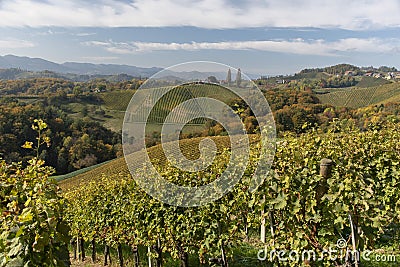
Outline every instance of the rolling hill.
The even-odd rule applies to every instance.
[[[94,180],[99,179],[104,175],[120,174],[124,176],[130,175],[125,159],[126,158],[120,158],[101,164],[96,167],[88,168],[82,171],[78,174],[72,176],[68,174],[56,177],[60,187],[65,191],[72,190],[81,186],[84,184]],[[189,139],[184,139],[179,141],[181,150],[184,156],[192,160],[198,158],[200,154],[198,149],[200,141],[204,139],[202,136],[197,138]],[[162,145],[157,145],[146,149],[149,157],[153,164],[158,164],[162,166],[166,163],[166,156],[164,155]],[[215,137],[210,137],[215,143],[219,152],[226,148],[230,148],[230,140],[229,136],[213,136]],[[130,161],[134,161],[137,166],[144,162],[143,152],[139,151],[129,156]],[[253,144],[259,141],[259,135],[249,135],[249,143]]]
[[[364,88],[356,87],[333,89],[323,89],[317,90],[316,95],[322,103],[326,103],[336,106],[340,106],[356,108],[372,105],[378,105],[383,103],[400,101],[400,82],[385,83],[375,86],[367,81],[365,84],[369,86]],[[78,171],[74,174],[68,174],[57,178],[60,180],[60,186],[65,190],[69,190],[94,179],[97,179],[103,175],[114,174],[130,175],[124,158],[121,158],[93,167]],[[123,113],[134,91],[117,92],[108,92],[100,94],[104,102],[102,105],[107,112],[120,113],[122,117],[118,119],[117,117],[114,118],[116,123],[120,122],[122,124]],[[181,149],[186,156],[195,157],[198,153],[198,144],[202,138],[189,139],[181,140]],[[164,164],[166,156],[162,154],[162,146],[158,145],[148,149],[148,153],[152,159],[158,162],[158,164]],[[209,95],[210,97],[223,99],[227,97],[232,97],[231,95],[218,93],[212,85],[203,94]],[[219,148],[229,147],[229,137],[224,136],[218,137],[211,137],[216,143]],[[196,97],[200,96],[193,86],[187,86],[188,91]],[[139,153],[133,156],[135,161],[139,162],[143,160],[143,154]],[[258,138],[253,137],[252,143]],[[174,92],[173,97],[177,97]],[[382,83],[382,81],[377,82]]]
[[[169,111],[175,108],[177,104],[189,99],[199,97],[208,97],[227,102],[237,97],[234,93],[218,85],[210,84],[194,84],[191,83],[179,86],[172,89],[168,92],[156,103],[148,117],[147,124],[151,131],[157,131],[160,124]],[[124,115],[128,104],[135,90],[127,90],[125,91],[118,91],[99,93],[99,96],[102,100],[101,107],[107,118],[104,119],[103,124],[115,129],[121,130]],[[110,162],[78,171],[73,174],[69,174],[57,177],[60,182],[61,187],[65,189],[77,186],[87,181],[101,177],[102,174],[110,174],[121,173],[125,175],[129,173],[124,158],[120,158]],[[189,158],[197,158],[199,154],[198,148],[199,142],[204,138],[200,138],[184,139],[180,141],[180,146],[183,154]],[[147,149],[150,157],[160,164],[165,163],[165,156],[162,152],[162,147],[158,145]],[[229,136],[216,136],[211,138],[216,144],[219,150],[230,147]],[[184,128],[183,132],[188,133],[192,131],[198,132],[204,123],[204,121],[198,125],[197,124],[192,127]],[[138,152],[132,155],[133,161],[139,164],[144,158],[143,154]],[[83,107],[84,103],[69,103],[70,109],[78,111]],[[86,103],[88,110],[93,103]],[[257,137],[252,136],[251,139],[254,143]],[[154,94],[157,94],[157,90],[154,90]]]

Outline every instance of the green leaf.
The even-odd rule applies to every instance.
[[[21,225],[16,233],[15,237],[17,237],[21,236],[24,232],[25,226],[23,225]]]
[[[33,217],[33,215],[31,209],[32,208],[25,208],[22,213],[18,218],[19,222],[24,223],[30,221],[32,221]]]

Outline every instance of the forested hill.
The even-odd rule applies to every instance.
[[[337,64],[339,65],[330,66],[322,68],[310,68],[304,69],[299,72],[300,75],[306,73],[324,72],[328,74],[339,75],[343,75],[347,73],[345,72],[353,72],[353,74],[360,74],[364,72],[395,72],[399,71],[394,67],[391,67],[383,66],[376,68],[372,66],[368,67],[360,67],[349,64]]]
[[[42,146],[40,149],[40,157],[46,161],[46,164],[55,168],[58,174],[66,173],[78,169],[115,158],[121,154],[120,138],[120,134],[110,131],[97,122],[84,119],[70,119],[67,114],[55,106],[48,106],[41,104],[27,104],[21,105],[16,102],[1,102],[0,107],[0,156],[8,162],[25,162],[30,158],[35,155],[34,151],[23,148],[22,146],[26,141],[36,143],[35,134],[31,126],[32,122],[36,118],[42,119],[47,123],[49,127],[43,134],[51,139],[49,147]]]
[[[121,74],[112,74],[107,75],[103,74],[85,74],[63,73],[59,73],[52,71],[45,70],[43,71],[30,71],[17,68],[0,69],[0,80],[21,80],[25,79],[46,78],[57,78],[77,82],[86,82],[98,79],[103,79],[110,82],[127,81],[134,79],[141,79],[142,75],[133,76],[135,75]],[[147,77],[146,75],[142,77]]]

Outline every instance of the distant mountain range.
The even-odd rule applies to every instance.
[[[102,78],[114,81],[128,80],[139,77],[144,78],[150,77],[162,70],[164,68],[156,67],[147,68],[128,65],[110,64],[97,64],[89,63],[67,62],[60,64],[40,58],[34,58],[11,55],[0,56],[0,79],[8,79],[12,80],[16,79],[37,78],[42,77],[61,78],[76,81],[86,81],[97,78]],[[184,81],[193,80],[206,80],[210,76],[214,76],[219,80],[224,80],[228,72],[214,72],[184,71],[178,72],[166,70],[158,77],[167,80],[180,80]],[[250,78],[254,79],[260,76],[253,74],[248,74]]]
[[[68,62],[60,64],[39,58],[22,57],[13,55],[7,55],[3,56],[0,56],[0,69],[7,69],[16,68],[25,71],[38,72],[47,71],[62,74],[89,75],[111,75],[126,74],[135,77],[149,77],[163,69],[156,67],[146,68],[126,65],[110,64],[98,64],[86,63]]]

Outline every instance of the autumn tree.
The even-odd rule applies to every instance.
[[[213,83],[218,83],[218,79],[214,76],[210,76],[207,78],[208,82]]]

